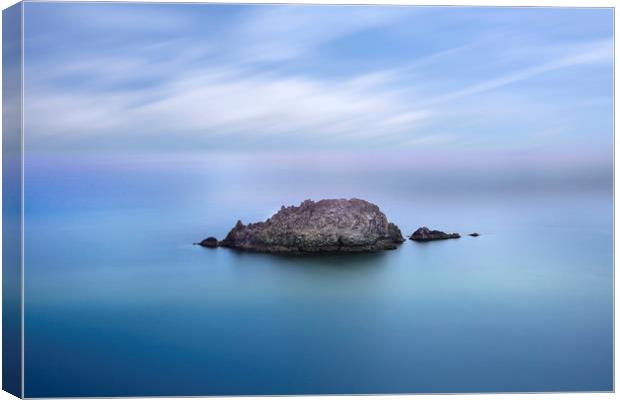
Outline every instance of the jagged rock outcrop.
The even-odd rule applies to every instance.
[[[252,223],[245,225],[239,220],[223,241],[219,241],[219,246],[245,250],[276,253],[300,253],[349,252],[366,252],[390,249],[395,249],[404,239],[399,228],[394,224],[389,222],[378,206],[361,199],[328,199],[318,201],[306,200],[298,206],[282,207],[278,212],[264,222]]]
[[[460,238],[460,235],[457,233],[451,233],[449,234],[441,231],[435,230],[431,230],[426,227],[422,227],[417,230],[410,236],[410,240],[419,241],[430,241],[434,240],[455,239]]]

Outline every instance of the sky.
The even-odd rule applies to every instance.
[[[137,153],[144,157],[249,157],[314,164],[315,156],[359,164],[419,165],[438,169],[535,167],[591,171],[611,177],[613,130],[613,14],[612,9],[365,6],[48,3],[29,2],[25,6],[25,126],[27,150],[44,154]]]

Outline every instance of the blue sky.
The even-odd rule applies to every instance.
[[[25,103],[27,146],[33,151],[48,152],[204,153],[225,155],[278,152],[282,155],[313,152],[341,154],[382,154],[388,161],[396,158],[440,165],[452,162],[475,163],[484,158],[490,166],[511,162],[610,168],[612,156],[613,15],[611,9],[415,7],[357,6],[25,3]]]

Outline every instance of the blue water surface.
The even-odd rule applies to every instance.
[[[216,170],[174,163],[162,165],[138,162],[66,160],[61,162],[32,159],[26,164],[25,291],[25,391],[26,397],[93,396],[297,394],[558,391],[612,391],[612,273],[612,203],[610,191],[586,190],[551,192],[535,188],[514,193],[438,193],[423,195],[415,185],[386,189],[362,179],[345,186],[299,176],[296,185],[276,179],[246,179],[242,169]],[[263,220],[280,207],[310,198],[357,196],[374,202],[408,235],[421,225],[460,233],[481,232],[481,237],[428,243],[406,242],[396,250],[373,254],[290,257],[236,252],[228,249],[206,249],[191,244],[213,234],[221,239],[240,217],[244,222]]]

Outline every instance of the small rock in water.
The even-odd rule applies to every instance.
[[[218,247],[218,240],[214,237],[208,237],[200,242],[199,245],[203,246],[204,247],[213,248]]]
[[[410,236],[410,240],[419,241],[429,241],[436,240],[453,239],[460,238],[460,235],[457,233],[451,233],[449,234],[441,231],[435,230],[431,230],[426,227],[422,227],[417,230]]]
[[[470,233],[469,236],[476,237],[480,236],[480,234],[476,232],[472,233]]]

